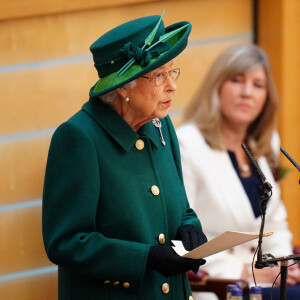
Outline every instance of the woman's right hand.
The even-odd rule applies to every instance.
[[[166,277],[168,277],[189,271],[190,270],[198,269],[200,265],[205,264],[206,260],[202,259],[195,259],[183,258],[175,253],[172,247],[165,246],[159,245],[151,246],[149,252],[147,266],[157,271],[162,274]]]

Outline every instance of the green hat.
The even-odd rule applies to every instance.
[[[111,30],[102,36],[91,45],[90,49],[93,55],[94,65],[98,72],[99,80],[90,90],[90,96],[95,97],[105,94],[165,64],[174,58],[186,48],[188,39],[191,29],[191,24],[185,21],[176,23],[165,28],[162,19],[163,13],[161,17],[157,15],[144,17],[133,20],[123,24]]]

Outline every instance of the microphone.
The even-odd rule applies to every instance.
[[[281,152],[289,159],[292,164],[296,167],[299,172],[300,172],[300,167],[294,160],[283,148],[284,147],[280,147]]]
[[[264,185],[268,192],[271,192],[272,186],[267,180],[263,173],[258,164],[254,159],[252,155],[243,142],[242,147],[243,149],[254,166]]]
[[[255,264],[255,268],[260,269],[262,269],[265,265],[265,263],[263,259],[262,250],[262,246],[261,248],[262,243],[264,228],[266,209],[267,204],[267,200],[271,197],[272,193],[272,186],[267,180],[256,161],[255,161],[250,152],[247,148],[243,142],[242,147],[243,149],[254,166],[263,183],[263,185],[258,187],[258,188],[260,195],[260,199],[261,219],[261,223],[258,242],[257,253],[257,259]]]

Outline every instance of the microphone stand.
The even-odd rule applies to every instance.
[[[261,222],[258,244],[257,259],[255,263],[255,268],[260,269],[267,267],[271,267],[278,266],[278,261],[282,261],[280,270],[281,274],[280,287],[280,300],[286,300],[286,284],[287,276],[288,260],[300,261],[300,255],[292,255],[281,257],[276,258],[270,253],[266,254],[262,254],[262,250],[261,248],[264,228],[266,209],[268,200],[272,194],[272,186],[266,179],[260,168],[243,142],[242,147],[245,152],[254,166],[263,183],[260,187],[259,185],[258,188],[260,195]],[[281,146],[281,151],[283,149]],[[299,168],[300,171],[300,167],[297,165]],[[295,165],[293,160],[293,164]]]
[[[258,244],[257,259],[255,264],[255,268],[260,269],[262,269],[264,266],[262,251],[261,244],[262,246],[262,241],[264,229],[265,219],[267,204],[267,202],[271,196],[268,191],[264,184],[260,186],[258,186],[258,188],[260,195],[260,203],[261,219],[261,223],[259,235]]]
[[[287,276],[288,260],[294,260],[294,261],[299,263],[300,261],[300,255],[292,255],[280,257],[275,258],[275,257],[270,254],[266,254],[262,257],[266,260],[263,260],[263,266],[265,267],[269,267],[278,266],[278,262],[281,262],[280,273],[281,273],[280,288],[280,300],[286,300],[286,284]]]

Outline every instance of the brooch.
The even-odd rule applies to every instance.
[[[162,125],[161,126],[161,121],[157,118],[156,118],[152,120],[152,122],[156,128],[158,128],[160,136],[160,139],[163,146],[167,145],[166,144],[163,137],[161,129]]]

